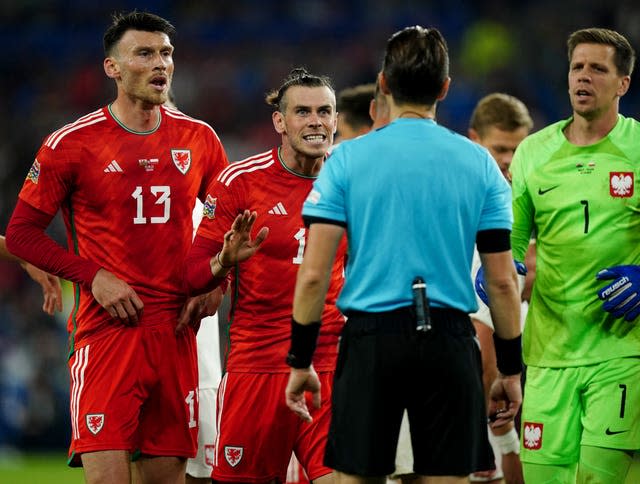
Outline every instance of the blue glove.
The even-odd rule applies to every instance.
[[[486,293],[485,288],[486,281],[485,283],[484,270],[482,265],[476,273],[475,282],[475,290],[477,294],[483,302],[487,305],[489,305],[489,299]],[[514,265],[518,274],[525,276],[527,273],[527,269],[524,263],[514,260]]]
[[[604,301],[603,306],[604,310],[611,313],[617,318],[623,318],[630,322],[636,319],[640,313],[640,266],[634,265],[622,265],[604,269],[597,273],[596,278],[599,280],[615,280],[611,283],[598,291],[598,297]]]

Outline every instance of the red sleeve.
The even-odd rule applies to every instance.
[[[54,216],[34,207],[20,198],[18,201],[8,225],[6,235],[6,245],[10,252],[20,258],[47,272],[76,283],[80,283],[90,291],[92,282],[97,272],[101,267],[92,261],[71,253],[66,250],[47,235],[45,231]]]
[[[185,283],[187,291],[190,295],[195,295],[209,292],[222,284],[228,277],[214,277],[211,271],[210,262],[211,257],[222,249],[222,244],[217,241],[198,235],[196,235],[186,260],[185,269]]]

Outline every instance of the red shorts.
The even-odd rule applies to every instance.
[[[86,452],[113,450],[139,451],[145,455],[164,456],[194,457],[197,451],[198,413],[197,391],[198,379],[195,335],[190,328],[175,336],[173,324],[163,324],[154,326],[134,327],[118,327],[76,349],[69,361],[71,386],[70,405],[72,429],[72,440],[69,452],[71,466],[81,466],[79,455]]]
[[[319,372],[322,400],[321,409],[314,409],[309,398],[307,403],[313,418],[313,423],[302,422],[285,404],[285,390],[290,373],[226,373],[221,382],[218,392],[218,407],[217,420],[218,434],[215,448],[214,469],[212,473],[214,480],[233,482],[266,482],[276,479],[280,482],[286,482],[287,470],[293,450],[311,480],[316,479],[333,471],[323,465],[324,455],[331,414],[331,394],[333,372]]]

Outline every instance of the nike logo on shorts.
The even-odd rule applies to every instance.
[[[613,431],[608,428],[605,430],[605,434],[608,435],[616,435],[622,433],[628,432],[628,430],[614,431]]]

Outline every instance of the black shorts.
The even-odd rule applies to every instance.
[[[473,327],[467,314],[451,309],[431,308],[432,330],[426,333],[417,332],[413,312],[409,307],[389,312],[350,314],[342,334],[333,390],[333,411],[325,457],[325,465],[344,473],[362,476],[385,476],[393,473],[399,431],[404,409],[408,411],[414,460],[414,472],[421,475],[446,475],[463,476],[479,470],[494,468],[493,456],[488,439],[480,352]]]

